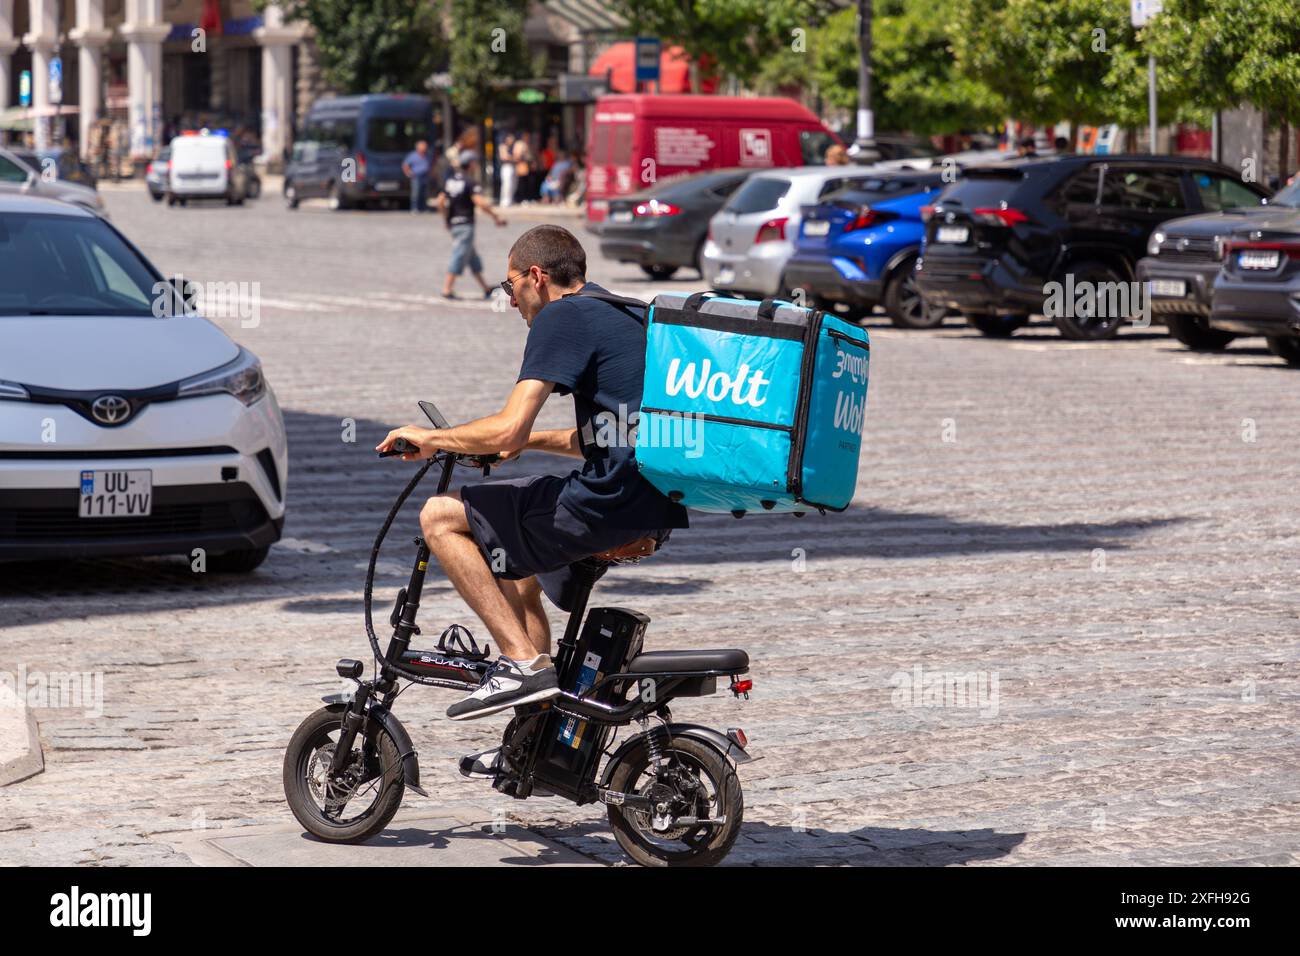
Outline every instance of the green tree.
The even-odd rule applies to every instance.
[[[286,19],[309,23],[314,30],[326,84],[344,93],[424,91],[427,80],[445,61],[447,44],[443,41],[438,4],[408,0],[280,0]],[[267,0],[259,0],[258,7],[264,9]]]
[[[1166,0],[1164,11],[1143,32],[1143,39],[1164,66],[1159,75],[1160,89],[1209,109],[1224,109],[1247,102],[1292,125],[1300,124],[1300,13],[1294,0]]]
[[[982,82],[1003,98],[1008,114],[1040,125],[1067,119],[1074,123],[1137,125],[1146,120],[1146,55],[1130,22],[1129,0],[958,0],[952,6],[950,32],[959,74]],[[1161,121],[1186,118],[1188,101],[1180,96],[1160,97]]]
[[[530,59],[523,33],[528,4],[526,0],[450,0],[451,41],[450,50],[451,97],[458,110],[470,116],[486,116],[503,82],[537,75],[541,68]]]

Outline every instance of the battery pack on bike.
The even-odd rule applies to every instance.
[[[640,653],[649,618],[637,612],[620,608],[604,607],[590,609],[574,650],[563,673],[557,675],[561,689],[600,703],[612,703],[620,689],[612,682],[605,683],[587,695],[606,675],[624,672],[629,661]],[[582,804],[596,797],[590,783],[594,764],[599,761],[613,727],[609,725],[595,725],[579,717],[564,713],[553,706],[541,732],[542,746],[533,772],[537,785]]]

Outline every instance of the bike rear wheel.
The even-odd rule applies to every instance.
[[[658,867],[713,866],[726,856],[738,835],[743,819],[743,801],[740,785],[731,763],[715,748],[691,738],[679,737],[661,748],[662,766],[656,771],[645,736],[619,759],[610,777],[610,788],[621,793],[647,796],[668,810],[657,829],[652,813],[610,804],[607,815],[619,846],[639,865]],[[726,818],[724,823],[674,825],[671,819],[680,817],[703,819]]]
[[[286,752],[283,770],[284,791],[291,810],[301,826],[320,839],[336,843],[355,843],[364,841],[382,831],[396,812],[404,794],[404,781],[399,750],[387,732],[375,725],[368,740],[358,735],[342,780],[331,781],[328,773],[334,750],[341,732],[346,705],[334,704],[320,709],[304,720],[292,737]]]

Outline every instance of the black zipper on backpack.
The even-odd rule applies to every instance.
[[[801,379],[799,400],[791,439],[792,444],[787,474],[787,492],[799,500],[802,489],[802,465],[808,418],[812,395],[812,377],[815,365],[817,343],[825,313],[814,309],[807,331],[801,365]]]

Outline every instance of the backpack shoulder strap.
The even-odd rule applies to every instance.
[[[644,317],[649,308],[649,304],[636,298],[621,296],[606,292],[588,292],[580,291],[570,294],[570,296],[591,298],[606,302],[617,307],[631,315],[639,322],[644,324]],[[636,314],[633,310],[642,310],[640,314]]]

